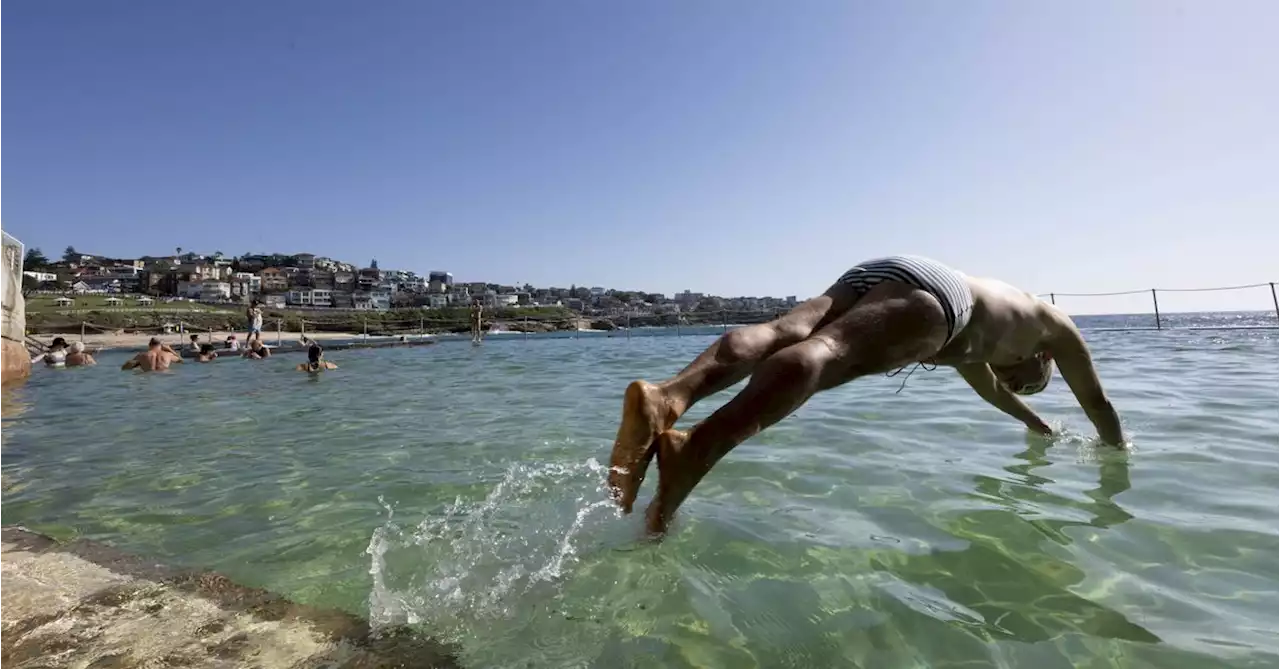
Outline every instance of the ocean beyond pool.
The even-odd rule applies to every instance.
[[[1091,427],[1060,377],[1029,402],[1059,433],[1052,439],[1037,438],[981,400],[945,368],[889,378],[869,378],[818,396],[791,417],[733,451],[696,490],[664,543],[641,541],[641,514],[620,518],[601,488],[627,381],[671,376],[713,340],[720,327],[692,330],[491,337],[480,347],[446,339],[434,347],[332,352],[341,369],[314,377],[293,371],[297,358],[186,364],[165,375],[118,372],[126,354],[104,352],[96,369],[36,370],[27,384],[4,391],[3,519],[63,539],[85,537],[174,565],[212,570],[307,604],[345,609],[380,625],[405,624],[458,647],[467,667],[1160,667],[1276,667],[1278,634],[1280,356],[1276,329],[1085,331],[1102,379],[1134,443],[1127,453],[1095,446]],[[1275,325],[1274,314],[1172,314],[1165,327]],[[1079,320],[1084,328],[1142,327],[1137,316]],[[696,405],[680,425],[704,418],[736,388]],[[651,479],[636,504],[641,510],[653,493]]]

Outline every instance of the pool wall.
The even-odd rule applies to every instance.
[[[2,296],[2,306],[3,320],[0,329],[4,349],[0,352],[0,361],[2,368],[1,384],[29,376],[31,369],[30,358],[23,343],[25,335],[25,301],[22,294],[22,285],[24,249],[23,243],[3,232],[3,273],[0,277]]]
[[[405,629],[372,634],[366,621],[348,613],[300,605],[262,590],[241,586],[217,573],[175,570],[83,539],[65,544],[18,527],[4,527],[0,547],[4,588],[0,592],[4,634],[0,648],[0,661],[7,667],[88,666],[100,667],[147,666],[390,667],[458,667],[452,649]]]

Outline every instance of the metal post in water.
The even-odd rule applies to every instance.
[[[422,315],[420,318],[419,338],[424,340],[425,336],[425,319]]]
[[[1056,305],[1055,293],[1049,293],[1050,297],[1051,303],[1052,304]]]
[[[629,340],[631,337],[631,325],[630,314],[628,313],[625,320],[626,334],[626,338]],[[1274,283],[1273,285],[1273,295],[1274,293]]]
[[[367,317],[362,317],[363,331],[363,340],[367,340],[368,335],[367,328]]]
[[[727,333],[727,310],[722,309],[722,333]]]
[[[278,317],[277,322],[277,346],[280,346],[282,343],[282,319]]]
[[[1277,315],[1278,319],[1280,319],[1280,300],[1277,299],[1277,286],[1276,282],[1271,282],[1269,283],[1273,299],[1273,304],[1275,308]]]
[[[528,339],[529,331],[529,320],[527,315],[525,315],[524,318],[523,339],[526,340]]]
[[[81,343],[84,343],[85,339],[86,324],[82,321],[81,327],[80,338]],[[1273,297],[1274,295],[1274,283],[1273,285]]]
[[[678,313],[677,316],[676,329],[677,337],[681,337],[681,332],[680,325],[681,317]]]
[[[1160,314],[1158,306],[1157,292],[1156,289],[1151,289],[1153,300],[1153,304],[1154,308],[1157,327],[1158,330],[1162,329]]]

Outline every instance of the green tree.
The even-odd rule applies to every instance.
[[[80,255],[73,246],[66,246],[62,259],[68,263],[79,262]]]
[[[48,259],[39,248],[32,248],[27,250],[24,259],[23,266],[24,270],[33,271],[40,271],[48,267],[50,263]]]

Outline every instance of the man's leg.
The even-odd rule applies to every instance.
[[[802,341],[816,330],[849,310],[858,300],[856,293],[845,285],[837,284],[828,289],[824,294],[806,301],[775,321],[740,328],[726,333],[673,378],[656,384],[645,381],[634,381],[626,389],[621,423],[613,446],[609,482],[613,495],[625,512],[629,513],[650,461],[654,455],[658,434],[670,427],[697,401],[731,386],[748,376],[759,362],[778,350]]]
[[[942,306],[932,295],[902,283],[884,283],[873,288],[855,307],[807,339],[775,353],[758,366],[745,390],[686,434],[668,428],[658,439],[659,484],[657,493],[646,514],[649,532],[662,533],[682,502],[716,462],[737,445],[794,412],[814,394],[862,376],[891,370],[934,355],[946,342],[947,326]]]

